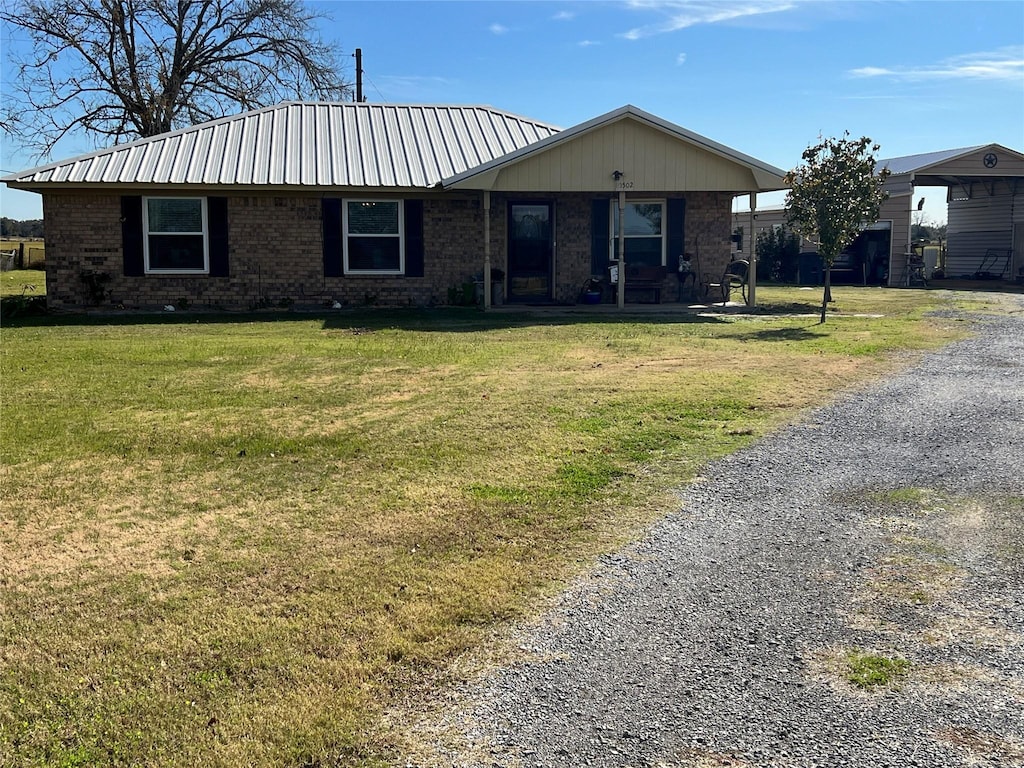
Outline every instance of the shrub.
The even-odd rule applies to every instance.
[[[779,227],[766,230],[757,235],[756,244],[756,251],[758,259],[758,280],[785,283],[793,283],[797,281],[798,257],[800,250],[800,238],[785,227]]]

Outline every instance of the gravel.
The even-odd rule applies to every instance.
[[[1024,766],[1024,298],[1016,296],[1013,313],[971,318],[978,335],[925,357],[912,368],[806,415],[802,421],[708,467],[705,478],[680,491],[679,510],[656,525],[644,539],[610,556],[567,592],[544,618],[517,636],[523,659],[472,684],[443,718],[442,728],[457,730],[460,745],[435,763],[454,766],[795,766]],[[844,666],[850,648],[909,660],[909,673],[895,684],[864,690],[846,681]]]

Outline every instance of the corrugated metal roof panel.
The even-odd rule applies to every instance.
[[[34,183],[221,184],[339,187],[431,187],[445,178],[556,133],[560,129],[485,106],[423,106],[288,102],[46,165],[6,177],[5,181],[27,185]]]
[[[876,164],[877,169],[888,168],[891,174],[895,175],[914,172],[979,149],[982,145],[978,146],[946,150],[878,160]]]

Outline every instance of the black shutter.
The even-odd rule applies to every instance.
[[[209,275],[217,277],[229,277],[227,202],[227,198],[221,197],[211,197],[207,199],[209,255]]]
[[[610,203],[608,198],[601,198],[592,200],[591,235],[592,276],[606,276],[606,272],[609,265],[609,249]]]
[[[404,200],[405,265],[405,276],[410,277],[424,277],[424,243],[423,200]]]
[[[666,262],[669,269],[674,271],[678,268],[679,258],[685,251],[685,211],[686,203],[685,198],[668,198],[667,203],[667,247]]]
[[[322,204],[323,244],[324,277],[337,277],[343,275],[342,212],[341,206],[342,201],[336,198],[323,198]]]
[[[142,196],[123,196],[121,200],[123,271],[125,276],[141,276],[145,274],[143,239],[142,206]]]

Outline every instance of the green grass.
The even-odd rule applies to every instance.
[[[494,625],[527,614],[596,555],[618,545],[674,504],[669,489],[687,481],[709,460],[734,450],[833,393],[953,337],[950,330],[923,317],[940,299],[924,291],[837,291],[837,301],[878,317],[840,314],[822,328],[806,317],[542,318],[458,310],[301,316],[164,316],[117,318],[28,318],[0,329],[0,606],[0,738],[7,760],[19,765],[382,765],[397,754],[397,734],[379,717],[392,701],[422,692],[461,654],[483,642]],[[799,303],[795,289],[763,289],[759,296],[769,308]]]
[[[895,684],[907,675],[910,669],[910,663],[906,659],[856,651],[850,651],[846,657],[846,678],[848,682],[862,689],[871,689],[884,686],[891,686]]]
[[[17,296],[45,296],[46,288],[44,270],[12,270],[7,272],[0,272],[0,297]]]

